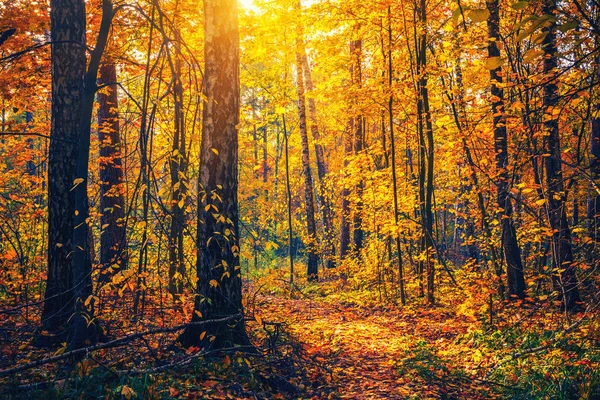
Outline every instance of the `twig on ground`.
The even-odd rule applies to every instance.
[[[72,357],[98,350],[119,347],[123,346],[136,339],[149,335],[164,333],[173,333],[184,329],[190,326],[202,326],[208,324],[225,322],[242,317],[241,313],[225,318],[192,322],[171,327],[165,328],[158,328],[136,333],[106,342],[74,350],[55,356],[35,361],[19,366],[0,370],[0,376],[4,376],[20,372],[43,365],[63,360]]]

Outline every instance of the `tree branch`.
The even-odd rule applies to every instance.
[[[200,326],[225,322],[239,318],[243,318],[241,314],[237,314],[224,318],[192,322],[171,327],[165,328],[157,328],[129,335],[103,343],[66,352],[62,354],[31,362],[27,364],[15,367],[0,370],[0,376],[6,376],[20,372],[43,365],[60,361],[68,358],[85,354],[93,351],[123,346],[134,340],[145,336],[163,333],[173,333],[184,329],[190,326]]]

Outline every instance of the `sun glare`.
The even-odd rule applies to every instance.
[[[238,0],[239,4],[240,7],[247,10],[251,10],[256,11],[257,9],[256,5],[254,4],[254,0]]]

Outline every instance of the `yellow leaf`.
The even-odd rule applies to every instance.
[[[121,394],[124,398],[128,400],[132,398],[137,395],[133,389],[126,385],[124,385],[121,390]]]
[[[496,69],[500,67],[504,64],[504,60],[500,57],[490,57],[486,59],[485,64],[486,68],[490,70],[492,70]]]
[[[216,288],[218,286],[218,282],[217,281],[213,279],[212,281],[211,279],[209,283],[211,287]]]
[[[523,62],[528,63],[530,63],[535,60],[539,57],[543,55],[545,53],[541,50],[534,49],[530,49],[525,52],[525,53],[523,57]]]
[[[206,335],[206,331],[204,331],[200,334],[199,339],[202,340],[203,340]]]
[[[256,315],[255,314],[255,319],[257,323],[261,326],[263,325],[263,322],[260,316]]]
[[[183,209],[185,204],[185,202],[183,198],[178,202],[178,207],[181,209]]]
[[[545,199],[540,199],[536,201],[535,200],[535,204],[539,206],[541,206],[545,204]]]
[[[218,156],[219,155],[219,151],[217,149],[213,148],[211,148],[211,150],[214,154]]]
[[[78,185],[84,181],[84,179],[82,178],[76,178],[73,182],[73,187],[70,189],[73,190]]]
[[[469,11],[469,16],[472,21],[476,23],[486,21],[490,14],[489,10],[485,8],[483,9],[474,9]]]

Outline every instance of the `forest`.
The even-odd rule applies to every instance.
[[[600,399],[600,0],[0,0],[0,399]]]

